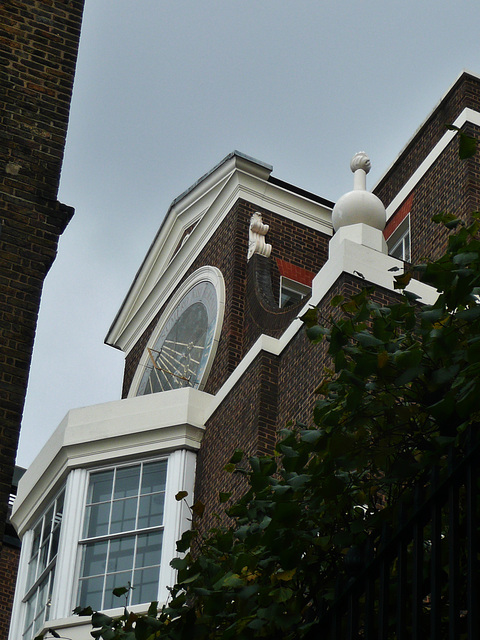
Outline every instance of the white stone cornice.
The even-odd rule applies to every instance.
[[[64,480],[70,470],[79,467],[88,467],[109,462],[170,452],[176,449],[198,450],[203,436],[205,422],[210,414],[212,396],[194,389],[184,388],[170,391],[94,405],[69,411],[20,481],[11,519],[20,536],[31,524],[31,517],[35,518],[44,505]]]

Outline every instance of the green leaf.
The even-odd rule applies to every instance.
[[[307,430],[300,431],[301,441],[310,444],[315,444],[324,436],[324,432],[318,429],[311,429]]]
[[[181,539],[176,542],[176,550],[181,553],[183,553],[189,549],[191,545],[192,540],[196,535],[196,530],[188,530],[183,533]]]
[[[232,494],[232,492],[220,492],[219,494],[219,498],[221,503],[225,503],[231,498]]]
[[[371,334],[366,331],[364,331],[354,334],[354,338],[364,347],[376,347],[384,345],[384,341],[377,338]]]
[[[459,146],[459,155],[460,159],[467,159],[472,157],[475,155],[477,147],[477,140],[471,137],[466,134],[461,132],[459,135],[460,139]]]
[[[120,597],[126,594],[130,589],[130,587],[124,586],[115,588],[112,590],[112,594],[117,597]]]
[[[330,303],[332,307],[336,307],[340,305],[343,301],[344,303],[345,297],[342,295],[337,295],[333,297]]]
[[[158,601],[152,601],[148,609],[147,615],[155,617],[157,615],[158,609]]]
[[[99,612],[94,612],[96,613],[93,613],[91,622],[93,627],[97,627],[108,626],[112,625],[114,619],[104,614]]]
[[[189,559],[187,555],[186,557],[182,558],[177,558],[179,557],[173,558],[170,562],[170,566],[175,569],[179,571],[184,569],[188,567],[189,563]]]
[[[456,316],[460,319],[469,322],[480,318],[480,305],[478,306],[472,307],[456,312]]]
[[[93,610],[90,606],[84,607],[77,606],[73,611],[74,614],[81,616],[92,616],[93,612]]]
[[[306,332],[308,337],[311,342],[317,343],[321,341],[324,337],[330,333],[328,330],[318,325],[315,325],[308,328]]]
[[[241,450],[235,450],[234,454],[232,456],[229,461],[229,463],[231,463],[235,465],[239,463],[243,458],[245,453]]]
[[[310,327],[317,324],[318,320],[318,313],[316,308],[309,308],[306,313],[302,316],[301,315],[300,319],[307,327]]]
[[[480,255],[476,252],[463,252],[455,255],[453,258],[452,262],[457,265],[461,265],[470,264],[478,259]]]
[[[175,496],[176,501],[181,501],[188,496],[188,492],[186,491],[179,491]]]

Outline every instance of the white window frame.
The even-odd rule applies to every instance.
[[[411,240],[410,217],[410,213],[405,216],[405,217],[394,232],[387,238],[388,254],[406,262],[411,262]]]
[[[81,576],[85,551],[89,545],[106,543],[110,548],[113,541],[134,538],[134,556],[136,556],[136,549],[139,537],[145,534],[162,532],[162,541],[161,548],[163,548],[163,535],[165,524],[165,507],[166,485],[163,492],[162,523],[144,528],[138,526],[133,529],[94,535],[89,537],[84,530],[86,525],[87,510],[89,506],[85,500],[83,507],[83,517],[82,536],[79,541],[79,576],[77,582],[77,601],[75,605],[85,606],[89,605],[100,610],[112,607],[106,607],[104,601],[108,594],[105,582],[110,574],[106,565],[103,569],[102,576],[104,583],[101,603],[86,602],[80,603],[81,580],[89,576]],[[168,457],[163,457],[137,461],[132,461],[92,470],[89,474],[87,485],[89,488],[92,477],[98,474],[106,472],[113,472],[112,489],[119,470],[140,467],[142,473],[146,465],[162,462],[166,462],[166,475],[168,471]],[[107,502],[111,505],[110,509],[110,519],[112,504],[123,502],[129,498],[116,501],[112,494]],[[112,588],[126,586],[127,581],[133,583],[133,580],[127,579],[114,584]],[[162,551],[159,552],[158,563],[157,592],[160,572]],[[136,595],[134,591],[127,595],[127,605],[130,606],[132,598]],[[137,512],[141,495],[137,493]],[[134,570],[133,565],[130,569],[130,575]],[[155,593],[150,600],[156,599]],[[123,604],[123,599],[118,602]],[[135,519],[139,518],[137,513]]]
[[[16,605],[12,612],[12,622],[9,636],[15,640],[22,639],[27,631],[25,628],[29,602],[35,601],[32,623],[29,635],[24,637],[29,639],[34,638],[40,631],[46,622],[52,618],[51,604],[53,597],[52,591],[55,585],[63,526],[64,507],[66,494],[64,486],[56,494],[54,498],[49,500],[48,505],[36,519],[32,526],[23,539],[21,557],[18,569],[18,580],[16,590]],[[58,530],[59,536],[56,554],[50,558],[53,540],[52,527],[48,534],[47,562],[42,570],[38,573],[38,563],[35,561],[35,577],[32,583],[28,584],[29,571],[32,560],[32,554],[35,537],[35,531],[40,525],[42,529],[38,552],[39,556],[41,547],[45,541],[45,526],[51,527],[52,521],[47,523],[46,518],[52,507],[54,527]],[[42,618],[40,626],[35,627],[35,616],[37,601],[40,594],[40,587],[46,578],[48,583],[47,597],[40,613]],[[63,493],[63,499],[62,515],[56,527],[55,523],[57,512],[57,503]]]
[[[311,287],[297,281],[291,279],[284,276],[280,276],[279,308],[287,308],[282,303],[283,293],[287,291],[300,296],[298,302],[307,296],[311,293]]]
[[[168,586],[173,586],[176,580],[176,572],[170,565],[170,560],[179,555],[176,549],[176,542],[189,527],[191,514],[185,502],[176,500],[175,495],[180,491],[187,491],[190,504],[193,499],[195,475],[196,453],[188,449],[176,449],[167,454],[160,453],[154,457],[141,456],[118,460],[118,464],[98,465],[88,470],[83,468],[72,469],[66,479],[63,518],[58,550],[49,622],[61,619],[71,619],[73,625],[78,624],[78,617],[71,614],[76,602],[81,566],[81,544],[86,497],[90,472],[98,471],[115,466],[127,465],[163,459],[168,459],[165,491],[163,532],[157,599],[161,603],[167,602],[169,595]],[[18,640],[22,638],[26,609],[24,600],[28,567],[32,546],[34,529],[32,525],[23,536],[16,591],[8,640]],[[146,611],[150,602],[132,606],[131,609],[136,612]],[[118,608],[107,610],[113,615],[121,614],[124,604],[120,598]],[[43,508],[40,517],[36,517],[32,524],[35,525],[48,509]],[[53,503],[50,499],[48,506]]]
[[[206,265],[200,268],[188,277],[171,298],[149,339],[148,346],[152,349],[156,343],[164,327],[173,312],[187,294],[198,284],[204,281],[209,282],[215,287],[217,299],[217,313],[213,341],[207,362],[198,385],[198,390],[203,390],[209,375],[215,356],[218,345],[223,324],[225,305],[225,283],[222,273],[218,268]],[[127,397],[131,398],[136,396],[146,367],[150,365],[150,354],[146,348],[138,364],[137,369],[131,383]]]

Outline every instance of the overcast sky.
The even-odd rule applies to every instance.
[[[75,207],[76,214],[62,237],[57,258],[45,282],[17,463],[27,467],[69,409],[120,398],[123,354],[102,342],[171,201],[235,148],[273,166],[275,176],[334,201],[353,186],[348,161],[357,150],[367,150],[373,166],[366,185],[371,189],[464,68],[480,74],[480,5],[479,0],[447,2],[428,0],[366,0],[354,2],[341,0],[86,0],[84,19],[59,200]]]

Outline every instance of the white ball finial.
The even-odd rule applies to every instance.
[[[350,167],[354,175],[354,189],[341,197],[334,206],[332,213],[332,219],[334,230],[335,231],[342,227],[362,223],[380,230],[384,229],[386,222],[386,213],[385,208],[379,198],[372,193],[366,190],[366,174],[370,171],[371,165],[370,160],[364,151],[355,154],[350,163]]]
[[[356,153],[351,160],[350,165],[351,170],[354,174],[358,169],[363,169],[367,175],[371,168],[371,162],[367,154],[363,151],[359,151],[361,152]]]

